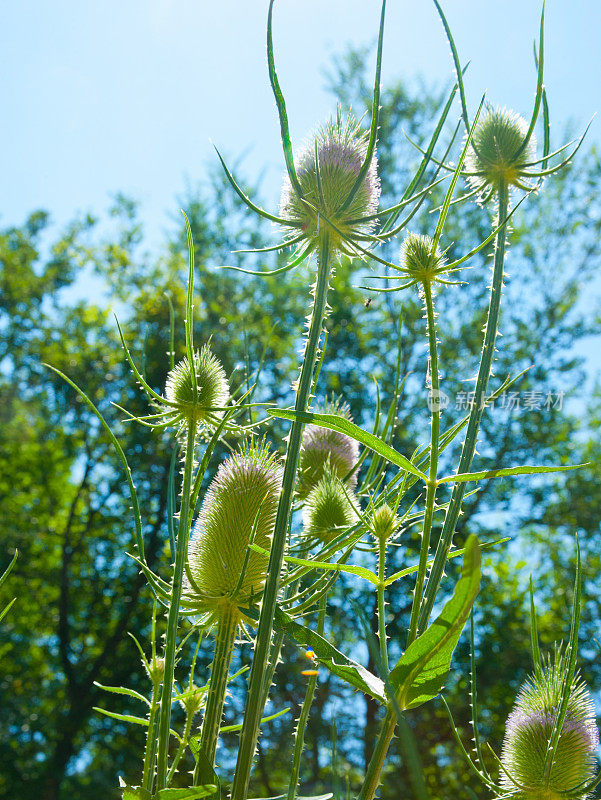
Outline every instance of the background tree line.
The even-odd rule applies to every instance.
[[[157,252],[148,252],[136,204],[119,195],[106,218],[80,217],[57,237],[47,213],[37,210],[21,225],[0,231],[0,569],[18,546],[21,558],[4,592],[19,595],[0,637],[0,795],[51,800],[119,796],[116,774],[136,771],[143,733],[93,712],[94,705],[127,713],[129,699],[105,695],[94,682],[148,690],[138,654],[127,630],[145,639],[152,609],[151,595],[127,552],[132,535],[127,486],[106,436],[73,391],[43,364],[52,364],[85,388],[120,434],[132,465],[143,511],[148,562],[157,570],[167,563],[167,484],[172,444],[168,437],[125,422],[114,402],[140,414],[148,411],[124,358],[112,312],[120,318],[130,347],[152,386],[163,388],[168,367],[169,299],[175,308],[177,356],[181,358],[186,262],[181,224]],[[575,533],[580,537],[585,573],[581,668],[594,690],[601,687],[598,644],[601,493],[598,482],[600,404],[581,347],[600,331],[591,292],[599,266],[601,161],[592,148],[527,202],[515,216],[495,380],[531,367],[515,388],[522,396],[564,397],[563,403],[496,407],[485,416],[479,454],[480,465],[590,462],[591,466],[553,479],[488,482],[465,503],[457,543],[474,531],[486,542],[508,535],[512,541],[488,553],[476,615],[478,680],[484,734],[497,746],[517,688],[529,670],[526,589],[532,571],[541,612],[541,636],[545,647],[564,636],[569,616]],[[208,340],[236,382],[244,382],[263,360],[259,398],[287,404],[306,310],[307,271],[260,278],[215,268],[222,264],[270,266],[286,257],[232,255],[231,250],[268,244],[273,231],[249,218],[215,169],[199,189],[180,200],[191,221],[196,249],[196,341]],[[337,268],[331,291],[327,354],[318,395],[342,394],[358,424],[372,423],[376,400],[375,378],[384,404],[392,398],[398,339],[405,382],[394,432],[394,446],[411,453],[427,431],[424,321],[417,292],[376,295],[369,305],[362,285],[370,269],[347,258]],[[377,707],[323,674],[311,716],[302,779],[306,790],[355,786],[376,739]],[[388,766],[381,797],[454,797],[473,784],[459,756],[441,704],[436,701],[412,713]],[[437,297],[444,387],[451,400],[443,421],[450,426],[461,413],[455,403],[477,363],[485,314],[490,252],[485,250],[463,277],[467,285],[448,287]],[[391,205],[411,173],[418,156],[402,134],[423,140],[443,95],[426,87],[400,84],[383,91],[379,158],[384,204]],[[299,650],[287,644],[272,693],[272,709],[290,706],[293,712],[265,726],[254,777],[256,796],[276,795],[285,787],[292,730],[305,687]],[[368,663],[369,658],[349,596],[369,610],[374,598],[347,576],[339,581],[326,632],[336,645]],[[367,52],[355,49],[335,62],[328,79],[335,98],[361,112],[372,94],[364,68]],[[463,204],[450,216],[447,241],[452,259],[476,245],[491,229],[487,210]],[[467,740],[471,714],[468,701],[469,647],[462,639],[445,693]],[[391,639],[401,644],[408,621],[412,583],[398,582],[390,594]],[[395,571],[417,561],[418,529],[408,529],[390,559]],[[243,705],[244,679],[236,681],[225,713],[238,722]],[[417,232],[431,232],[436,190],[413,222]],[[424,777],[410,776],[403,764],[418,742]],[[274,426],[269,434],[279,446],[286,429]],[[251,647],[243,645],[237,660],[248,664]],[[386,254],[395,260],[398,242]]]

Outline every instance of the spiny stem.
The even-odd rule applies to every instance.
[[[263,710],[263,682],[269,656],[274,614],[289,523],[303,427],[303,423],[295,420],[290,430],[284,472],[282,490],[279,501],[269,562],[268,571],[249,682],[249,686],[236,768],[232,790],[232,800],[244,800],[247,793],[253,756],[258,736],[259,725]],[[318,343],[325,313],[332,255],[328,234],[326,230],[320,239],[315,297],[311,317],[307,342],[301,369],[295,404],[295,411],[305,412],[308,403],[316,359]]]
[[[385,537],[380,537],[379,541],[378,556],[378,574],[377,597],[378,625],[378,634],[380,649],[380,659],[382,668],[388,676],[388,656],[386,640],[385,598],[385,576],[386,554],[386,541]]]
[[[160,681],[153,680],[153,684],[147,732],[147,736],[144,760],[142,780],[142,788],[151,791],[154,778],[154,762],[156,751],[156,713],[158,706],[157,696],[160,685]]]
[[[304,741],[305,731],[309,716],[311,707],[313,701],[318,678],[318,674],[310,677],[308,682],[305,696],[299,717],[296,733],[290,779],[288,787],[288,800],[295,800],[298,783],[301,759],[304,746]],[[326,606],[327,595],[324,595],[320,601],[317,627],[317,631],[320,636],[323,635],[324,630]]]
[[[482,353],[466,435],[463,445],[458,469],[459,473],[470,472],[486,398],[487,388],[491,370],[498,328],[503,279],[506,237],[506,226],[504,222],[498,230],[495,242],[494,264],[489,307]],[[418,632],[425,630],[434,604],[455,530],[467,484],[455,482],[445,518],[442,533],[436,551],[434,562],[430,573],[418,622]],[[509,191],[507,183],[500,179],[498,187],[498,221],[506,220],[509,202]]]
[[[165,663],[159,722],[158,758],[157,767],[157,790],[165,788],[168,769],[168,756],[175,661],[177,642],[177,627],[181,597],[184,568],[187,552],[190,523],[190,503],[192,476],[194,461],[195,439],[196,425],[192,424],[188,427],[183,476],[182,495],[176,544],[176,554],[169,606],[165,648]]]
[[[414,593],[407,645],[414,641],[417,635],[419,613],[420,609],[429,551],[433,514],[435,502],[439,446],[440,409],[439,398],[439,378],[437,344],[434,309],[431,282],[423,281],[423,294],[426,311],[429,345],[429,362],[431,413],[431,437],[429,479],[426,485],[426,494],[425,513],[419,564]]]
[[[380,777],[397,722],[396,715],[394,709],[389,708],[382,723],[380,731],[372,757],[369,764],[361,790],[356,800],[370,800],[374,797],[380,782]]]
[[[211,675],[206,707],[202,727],[200,745],[210,765],[214,767],[215,757],[227,687],[228,675],[233,653],[236,631],[239,620],[239,614],[235,608],[224,608],[219,618],[217,625],[214,657],[211,668]],[[194,785],[196,785],[200,777],[201,758],[197,760],[194,777]]]
[[[193,720],[193,714],[187,711],[186,712],[186,717],[184,730],[182,738],[169,770],[167,778],[167,783],[169,786],[177,770],[178,765],[186,750],[190,737]]]

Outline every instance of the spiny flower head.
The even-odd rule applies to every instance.
[[[316,485],[327,468],[342,480],[353,468],[358,460],[359,446],[355,440],[345,434],[315,425],[310,424],[305,427],[301,448],[297,494],[303,500]],[[343,416],[351,422],[352,419],[348,405],[337,400],[330,400],[315,409],[321,413]],[[357,482],[357,476],[355,471],[346,481],[346,485],[354,489]]]
[[[428,236],[409,232],[402,244],[400,256],[401,265],[411,279],[421,283],[434,281],[439,273],[444,271],[446,262],[438,246],[433,250],[433,240]]]
[[[372,533],[375,538],[380,541],[387,541],[393,537],[398,528],[398,522],[396,513],[385,503],[373,510],[371,525],[372,525]]]
[[[304,536],[318,541],[323,544],[329,543],[357,520],[357,516],[346,494],[352,496],[350,490],[345,489],[340,479],[330,471],[326,471],[315,487],[308,495],[303,510]]]
[[[483,193],[490,189],[497,189],[500,180],[523,189],[531,188],[523,183],[528,177],[528,165],[536,159],[536,139],[532,134],[526,146],[521,149],[528,130],[528,122],[518,114],[505,108],[488,106],[478,122],[474,131],[471,145],[468,150],[465,161],[465,169],[469,175],[468,180],[473,187]]]
[[[507,720],[501,762],[513,780],[525,789],[520,791],[505,773],[501,771],[501,784],[512,796],[521,800],[539,800],[580,799],[587,796],[577,789],[592,777],[599,737],[591,695],[583,681],[575,674],[570,690],[566,716],[555,753],[551,753],[552,761],[547,781],[544,775],[544,764],[548,746],[561,702],[566,664],[561,652],[557,649],[553,658],[549,657],[538,674],[531,676],[521,689],[514,707]]]
[[[311,205],[304,204],[286,176],[283,188],[280,209],[282,218],[301,225],[307,240],[317,245],[322,232],[328,231],[332,248],[353,255],[355,251],[345,245],[345,239],[370,233],[374,225],[374,220],[360,221],[363,217],[375,214],[378,208],[380,184],[377,172],[377,161],[374,155],[362,182],[348,206],[344,208],[365,160],[368,147],[368,137],[351,113],[344,122],[339,111],[335,120],[331,119],[319,129],[300,152],[295,160],[297,175],[304,199]],[[336,230],[325,222],[324,216],[334,224]]]
[[[207,491],[189,546],[189,566],[193,583],[186,588],[201,612],[217,612],[225,607],[246,606],[263,590],[269,556],[251,550],[247,558],[248,546],[250,542],[269,550],[271,541],[282,480],[282,468],[276,456],[271,452],[266,444],[247,443],[222,463]]]
[[[196,379],[196,394],[194,388],[191,367],[187,356],[176,364],[167,376],[165,395],[170,404],[167,411],[173,416],[173,421],[183,427],[204,423],[208,425],[220,419],[223,415],[222,408],[229,402],[230,395],[226,374],[220,362],[211,351],[207,344],[193,354]]]

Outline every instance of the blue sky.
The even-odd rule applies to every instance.
[[[213,155],[210,139],[232,157],[246,150],[245,170],[251,177],[264,173],[264,192],[276,203],[282,167],[275,110],[266,75],[265,48],[266,0],[104,0],[100,2],[21,0],[2,4],[0,11],[0,48],[3,64],[0,98],[3,121],[0,127],[0,224],[19,223],[33,208],[46,207],[60,225],[80,211],[103,212],[115,192],[123,191],[141,201],[143,219],[158,238],[177,209],[176,197],[187,184],[201,180]],[[278,67],[288,102],[293,138],[298,142],[331,111],[332,99],[324,90],[323,72],[332,53],[341,52],[347,43],[368,44],[376,37],[379,11],[378,0],[277,0],[274,25]],[[472,108],[485,88],[490,99],[529,113],[535,82],[531,43],[537,35],[540,7],[538,0],[445,0],[444,5],[463,60],[471,59],[467,94]],[[550,0],[547,4],[547,84],[555,128],[559,130],[570,117],[583,124],[601,105],[600,3],[596,0]],[[383,72],[384,81],[421,75],[439,86],[451,78],[450,54],[431,1],[389,1]],[[600,141],[599,122],[593,124],[590,141]]]

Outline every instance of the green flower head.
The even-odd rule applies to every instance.
[[[370,233],[374,226],[374,220],[360,221],[363,217],[373,215],[377,211],[380,191],[376,157],[374,155],[361,183],[349,204],[346,200],[354,186],[367,155],[369,137],[360,127],[356,119],[350,113],[344,122],[339,112],[336,119],[332,119],[317,131],[295,159],[296,171],[303,198],[299,196],[287,175],[284,182],[280,208],[282,218],[301,228],[306,239],[317,244],[321,233],[327,230],[333,248],[352,255],[352,251],[345,246],[344,240]]]
[[[599,745],[599,737],[592,700],[587,687],[577,675],[573,678],[564,722],[555,752],[550,754],[545,778],[545,759],[560,705],[566,669],[565,660],[558,649],[553,657],[549,657],[539,672],[531,677],[520,690],[516,703],[507,720],[501,760],[504,769],[501,773],[501,785],[517,800],[580,800],[588,795],[578,788],[587,783],[593,775],[595,755]]]
[[[439,247],[433,248],[433,240],[428,236],[409,232],[401,246],[400,259],[402,267],[410,279],[422,283],[430,283],[436,280],[437,276],[445,271],[446,261],[440,251]]]
[[[357,516],[347,496],[352,496],[349,490],[345,490],[341,481],[336,475],[327,470],[315,487],[308,495],[303,510],[304,536],[324,544],[329,543],[357,521]]]
[[[474,131],[471,144],[466,155],[465,167],[469,183],[476,189],[483,193],[496,188],[501,180],[510,185],[527,190],[532,187],[524,182],[529,180],[528,168],[531,163],[536,161],[536,139],[533,133],[523,147],[529,128],[527,121],[516,113],[505,108],[488,106],[478,122]]]
[[[393,537],[397,531],[399,526],[396,513],[385,503],[373,510],[371,525],[371,529],[374,537],[380,541],[387,541]]]
[[[250,542],[269,550],[282,481],[282,469],[277,458],[265,444],[247,443],[222,463],[208,489],[190,541],[189,552],[190,583],[188,600],[203,612],[216,612],[225,607],[246,606],[262,592],[266,575],[268,556],[247,549]]]
[[[167,408],[172,422],[183,428],[201,423],[210,427],[221,419],[223,415],[222,409],[228,402],[230,398],[229,388],[225,372],[220,362],[212,353],[207,344],[201,350],[194,353],[196,388],[195,390],[192,372],[188,358],[184,357],[168,374],[166,385],[165,396],[169,404]]]
[[[357,463],[359,452],[359,445],[355,440],[345,434],[315,425],[309,423],[304,430],[300,456],[298,485],[296,489],[298,497],[304,500],[321,478],[327,468],[340,479],[344,479]],[[337,400],[327,401],[315,409],[320,413],[340,415],[352,422],[349,406]],[[357,482],[357,476],[355,471],[345,482],[353,490]]]

